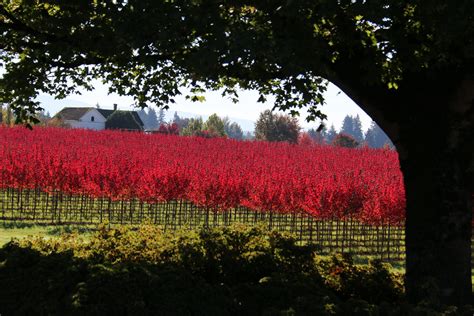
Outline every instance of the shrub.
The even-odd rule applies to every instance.
[[[341,147],[351,148],[355,148],[359,146],[359,143],[351,136],[347,134],[341,133],[337,135],[332,142],[333,145]]]
[[[110,229],[103,225],[88,241],[73,234],[54,239],[34,238],[11,242],[0,249],[0,314],[5,315],[39,314],[44,315],[94,315],[115,314],[145,315],[149,314],[170,315],[414,315],[454,315],[473,312],[471,307],[433,310],[429,305],[411,306],[403,301],[400,279],[389,272],[386,266],[378,262],[365,266],[355,266],[350,258],[343,256],[321,259],[316,257],[314,247],[298,245],[292,236],[274,232],[265,232],[262,228],[238,226],[196,231],[183,231],[171,234],[151,225],[136,227],[121,227]]]

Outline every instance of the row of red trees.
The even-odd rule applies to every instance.
[[[66,194],[80,194],[97,197],[107,197],[116,200],[139,199],[150,203],[177,200],[187,200],[201,206],[222,210],[243,206],[259,211],[288,212],[304,212],[320,218],[354,218],[367,222],[386,222],[399,223],[403,221],[405,205],[404,190],[397,153],[391,150],[351,149],[328,146],[313,146],[291,145],[286,143],[244,142],[218,138],[210,139],[164,135],[160,134],[148,135],[137,133],[106,131],[67,130],[54,128],[36,128],[32,131],[22,128],[0,128],[0,188],[37,189],[48,192],[60,191]]]

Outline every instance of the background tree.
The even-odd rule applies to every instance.
[[[172,122],[176,124],[181,131],[187,127],[190,121],[190,119],[188,118],[182,118],[178,115],[176,111],[175,111]]]
[[[187,126],[181,130],[181,135],[186,136],[200,136],[202,133],[204,125],[203,121],[201,117],[197,117],[199,118],[193,118],[189,119],[189,122]]]
[[[158,112],[157,119],[157,123],[158,129],[162,124],[166,123],[165,118],[165,110],[162,108],[160,108]]]
[[[350,148],[355,148],[359,146],[359,144],[355,139],[355,138],[350,135],[344,133],[340,133],[333,139],[332,144],[336,146]]]
[[[312,128],[308,130],[308,136],[310,136],[315,143],[322,144],[326,142],[327,138],[327,129],[325,125],[322,125],[321,129],[319,131],[316,129]]]
[[[52,119],[51,114],[50,116],[49,112],[44,112],[46,111],[42,110],[38,112],[37,117],[39,121],[38,125],[39,124],[45,126],[47,126],[49,121]]]
[[[140,109],[136,111],[138,115],[142,121],[144,125],[144,129],[147,130],[149,130],[147,115],[147,111],[146,113],[145,109]]]
[[[204,2],[143,0],[139,1],[66,1],[51,7],[50,3],[30,1],[5,1],[0,6],[0,58],[5,70],[0,79],[0,102],[9,104],[15,112],[17,121],[34,122],[34,113],[40,108],[36,98],[41,91],[62,98],[80,88],[92,89],[95,78],[110,84],[110,92],[133,96],[135,105],[142,107],[152,104],[168,107],[181,92],[180,87],[187,87],[190,99],[200,101],[205,89],[223,90],[225,95],[236,98],[238,89],[256,89],[262,102],[270,95],[274,96],[275,108],[297,112],[306,106],[308,119],[325,118],[319,107],[323,102],[328,80],[335,84],[360,106],[380,125],[397,147],[406,191],[406,279],[407,295],[412,302],[427,298],[426,285],[436,283],[438,299],[448,303],[466,303],[472,300],[471,272],[472,194],[474,186],[474,41],[465,40],[474,37],[474,21],[471,0],[459,0],[454,5],[440,0],[412,1],[295,1],[277,0],[241,4],[235,1]]]
[[[240,140],[242,140],[244,136],[243,130],[239,124],[235,122],[232,122],[228,127],[226,130],[226,134],[227,134],[229,138]]]
[[[159,128],[159,124],[158,117],[156,111],[153,107],[150,107],[148,110],[147,117],[146,117],[148,129],[152,130],[156,130]]]
[[[260,115],[255,125],[255,137],[257,140],[274,141],[287,141],[291,143],[297,143],[299,133],[301,128],[300,127],[297,119],[288,115],[283,115],[274,113],[270,110],[264,110]]]
[[[243,136],[243,140],[252,141],[250,140],[255,140],[255,136],[254,133],[250,132],[251,131],[246,131],[248,132],[245,132]]]
[[[353,130],[351,135],[353,136],[356,141],[360,144],[364,141],[364,134],[362,130],[362,124],[359,116],[358,114],[354,117],[353,118]]]
[[[333,124],[332,124],[328,132],[327,133],[326,139],[327,143],[332,144],[333,141],[338,134]]]
[[[4,105],[0,107],[0,116],[2,117],[0,121],[1,122],[6,125],[8,126],[12,126],[13,125],[15,120],[15,116],[10,107],[11,106],[5,105]]]
[[[358,143],[362,143],[364,140],[364,136],[362,130],[362,126],[359,115],[355,116],[355,117],[347,115],[344,119],[342,125],[340,133],[344,133],[343,134],[352,136]]]
[[[367,131],[365,136],[365,140],[368,146],[374,148],[383,148],[387,143],[390,147],[394,147],[392,142],[391,141],[382,129],[373,121],[372,120],[371,125]]]
[[[343,133],[347,135],[352,135],[353,129],[354,131],[354,126],[353,117],[349,115],[346,115],[343,120],[342,125],[340,131],[340,133]]]
[[[226,134],[223,120],[216,114],[214,113],[207,119],[203,126],[203,130],[206,130],[209,134],[214,136],[215,137],[222,137],[226,136]]]
[[[229,117],[225,116],[227,117],[222,118],[222,120],[224,124],[224,128],[225,132],[228,137],[233,139],[242,140],[244,135],[241,127],[238,123],[230,121]]]

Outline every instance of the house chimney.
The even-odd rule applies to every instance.
[[[117,104],[115,104],[117,103],[113,104],[113,110],[116,111],[117,111]]]

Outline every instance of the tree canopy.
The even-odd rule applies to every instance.
[[[215,113],[208,117],[208,118],[204,124],[202,129],[208,131],[211,135],[215,135],[217,137],[222,137],[226,136],[225,128],[223,120],[216,114]]]
[[[260,93],[259,101],[265,101],[268,95],[275,95],[275,107],[295,114],[305,106],[309,112],[308,119],[325,118],[319,107],[324,101],[323,95],[328,81],[334,83],[368,113],[391,138],[398,150],[406,188],[407,210],[406,238],[407,252],[407,294],[414,301],[426,298],[421,285],[435,280],[439,286],[439,295],[444,302],[466,302],[472,299],[470,256],[470,243],[474,181],[474,16],[472,0],[460,0],[453,3],[440,0],[307,0],[237,1],[215,0],[39,1],[5,0],[0,3],[0,61],[4,69],[0,81],[0,102],[10,104],[18,121],[35,122],[34,112],[40,108],[34,97],[43,91],[62,98],[83,88],[92,89],[93,79],[99,79],[110,85],[110,92],[133,96],[137,107],[152,104],[168,107],[185,86],[192,100],[202,100],[202,92],[209,89],[220,90],[232,99],[238,98],[238,89],[255,89]]]
[[[276,114],[269,110],[265,110],[260,114],[258,119],[255,124],[255,137],[257,140],[274,141],[286,141],[292,143],[297,143],[299,134],[301,129],[296,118],[294,118],[288,115]]]
[[[316,106],[322,103],[327,80],[334,82],[352,97],[377,99],[398,88],[412,90],[411,82],[440,74],[448,75],[472,73],[474,65],[471,60],[474,43],[464,40],[473,36],[474,28],[466,13],[471,12],[471,1],[458,1],[454,7],[442,1],[327,1],[178,1],[29,1],[9,0],[0,5],[2,62],[5,72],[0,82],[2,100],[12,105],[20,118],[26,119],[39,105],[32,100],[40,92],[50,93],[60,98],[76,91],[78,87],[92,90],[91,79],[101,79],[110,85],[110,91],[134,97],[136,105],[154,104],[168,106],[180,92],[180,87],[190,87],[192,99],[198,100],[203,89],[223,89],[223,93],[235,98],[238,87],[258,89],[262,102],[269,93],[277,96],[275,106],[284,109],[310,108],[310,118],[325,117]],[[394,111],[405,107],[400,103]]]
[[[359,115],[355,116],[356,117],[347,115],[344,119],[343,122],[341,129],[341,133],[344,133],[351,136],[360,144],[364,141],[364,136],[362,130],[362,126]]]

